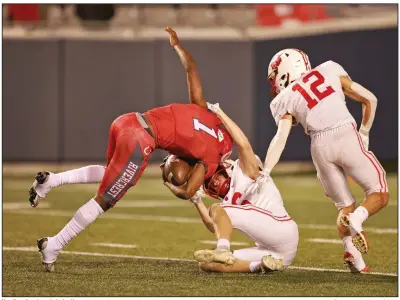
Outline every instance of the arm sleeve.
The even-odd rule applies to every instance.
[[[264,168],[269,174],[279,160],[282,153],[285,147],[288,135],[289,135],[290,131],[292,125],[290,120],[285,119],[281,119],[278,124],[278,128],[277,132],[275,136],[271,142],[267,152],[266,158],[264,164]]]

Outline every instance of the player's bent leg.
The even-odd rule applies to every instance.
[[[88,227],[92,223],[105,211],[114,205],[127,191],[132,186],[137,182],[147,163],[147,160],[150,154],[154,149],[154,142],[149,135],[144,137],[143,135],[139,134],[140,139],[137,139],[136,130],[130,130],[117,137],[116,147],[114,155],[103,176],[97,196],[79,208],[71,220],[56,236],[45,239],[39,239],[38,245],[46,271],[54,271],[54,263],[58,254],[67,243]],[[147,150],[142,152],[145,146]]]
[[[288,266],[294,260],[297,250],[299,236],[297,224],[287,215],[284,216],[274,215],[269,212],[251,205],[238,206],[236,205],[221,205],[231,219],[233,228],[239,230],[251,238],[258,246],[254,248],[241,249],[234,251],[233,255],[238,259],[249,261],[256,261],[261,262],[263,257],[271,255],[273,259],[265,258],[264,261],[267,268],[274,270],[282,270],[282,259],[284,266]]]
[[[346,156],[343,157],[343,168],[348,175],[360,186],[364,189],[366,197],[360,206],[352,213],[342,218],[342,223],[350,228],[353,238],[353,242],[359,250],[364,253],[368,252],[369,245],[362,227],[363,222],[370,216],[375,214],[387,205],[389,199],[388,188],[386,178],[386,172],[375,156],[372,151],[365,151],[360,138],[359,134],[354,126],[345,136],[346,146]]]
[[[112,159],[106,170],[101,182],[97,193],[99,197],[97,200],[103,206],[108,209],[114,206],[132,186],[136,184],[147,165],[147,161],[154,148],[154,140],[138,140],[134,131],[130,131],[117,138],[116,148]]]
[[[85,204],[79,208],[73,217],[69,222],[58,234],[53,237],[48,237],[39,239],[37,243],[40,253],[41,251],[43,266],[44,264],[45,271],[50,272],[54,271],[54,263],[56,260],[59,253],[66,244],[97,219],[104,211],[97,202],[93,198]]]
[[[222,249],[218,249],[213,250],[210,249],[198,250],[194,252],[194,257],[198,262],[205,263],[211,263],[213,262],[220,263],[228,265],[232,265],[235,263],[236,259],[230,250]]]
[[[280,249],[279,251],[275,251],[258,247],[247,248],[235,250],[233,254],[238,260],[247,261],[252,261],[253,268],[257,268],[263,273],[274,271],[282,271],[290,265],[294,259],[297,251],[297,241],[285,246],[285,249]]]
[[[53,189],[59,186],[69,184],[75,184],[98,183],[100,182],[104,174],[105,170],[105,166],[95,165],[88,166],[63,172],[57,173],[53,173],[45,171],[43,172],[38,172],[36,176],[35,175],[35,180],[29,192],[29,200],[31,207],[36,207],[43,198]]]
[[[261,274],[274,271],[280,271],[285,269],[282,259],[274,259],[270,256],[264,256],[261,261],[250,261],[237,259],[232,265],[228,265],[220,263],[213,262],[207,263],[203,262],[199,263],[199,266],[202,271],[207,272],[233,273],[261,273]],[[272,267],[272,263],[274,264]]]
[[[228,265],[223,264],[214,262],[208,263],[199,263],[199,266],[202,271],[207,272],[231,273],[264,273],[269,272],[263,266],[262,262],[258,261],[254,262],[242,260],[236,260],[234,264]]]
[[[370,194],[366,196],[366,197],[360,205],[366,209],[368,213],[368,217],[369,217],[375,214],[387,205],[389,201],[389,193],[387,192],[374,192]]]
[[[345,252],[350,248],[354,248],[350,230],[347,224],[343,222],[344,219],[348,214],[353,212],[355,208],[355,200],[350,190],[346,176],[342,168],[333,163],[329,163],[324,156],[325,154],[317,148],[313,148],[313,160],[318,172],[318,177],[325,192],[326,196],[332,199],[339,212],[336,224],[337,225],[338,233],[343,242]]]
[[[230,273],[252,273],[261,272],[257,269],[252,272],[250,266],[251,262],[247,261],[240,260],[236,260],[234,264],[230,265],[227,265],[219,263],[214,262],[208,263],[201,262],[199,265],[200,269],[205,272],[211,272]]]
[[[227,214],[224,208],[217,204],[213,204],[209,209],[209,213],[214,223],[215,233],[218,240],[217,243],[217,249],[226,249],[230,251],[230,239],[233,231],[231,219]]]
[[[213,204],[209,209],[209,213],[214,223],[215,232],[217,239],[217,248],[214,250],[207,249],[203,250],[198,250],[194,252],[194,257],[197,261],[205,263],[209,263],[214,262],[223,263],[229,265],[234,264],[236,259],[233,255],[230,248],[230,241],[231,235],[233,230],[231,221],[225,210],[217,204]]]

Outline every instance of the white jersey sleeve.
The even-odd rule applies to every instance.
[[[277,125],[284,114],[288,113],[292,115],[296,121],[304,127],[306,134],[310,134],[337,127],[350,122],[355,123],[354,119],[346,107],[345,98],[341,85],[340,76],[348,76],[347,72],[338,63],[331,61],[327,61],[307,73],[292,83],[279,94],[275,98],[270,105],[271,112]]]
[[[342,76],[349,76],[348,74],[341,65],[333,61],[328,61],[323,64],[322,64],[318,67],[324,68],[324,67],[328,69],[331,74],[339,77]]]
[[[240,166],[239,160],[236,160],[232,167],[230,189],[223,201],[223,204],[244,205],[252,205],[271,212],[276,216],[286,216],[287,213],[284,207],[281,195],[271,177],[268,181],[262,188],[259,194],[258,193],[250,194],[246,194],[245,191],[254,181],[245,174],[244,173]]]

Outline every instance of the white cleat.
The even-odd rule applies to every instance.
[[[40,200],[46,197],[47,193],[51,190],[51,185],[50,187],[49,181],[51,174],[50,172],[38,172],[36,176],[35,175],[35,180],[30,190],[29,191],[29,201],[32,208],[36,207],[39,203]]]
[[[270,255],[265,255],[267,256],[263,256],[261,262],[262,262],[261,267],[262,265],[262,273],[266,272],[275,271],[281,271],[285,269],[285,267],[284,263],[282,259],[276,259],[274,258]]]
[[[54,272],[55,270],[54,264],[56,259],[59,252],[59,251],[52,249],[53,247],[52,246],[54,239],[53,237],[49,237],[47,238],[41,238],[37,240],[37,244],[40,254],[41,252],[42,258],[42,262],[44,269],[45,272]]]
[[[366,265],[361,255],[361,253],[358,255],[354,255],[347,251],[344,254],[344,264],[349,268],[351,273],[369,273],[370,271],[369,267]]]
[[[236,259],[233,255],[231,251],[226,249],[218,249],[212,250],[206,249],[208,250],[199,250],[194,252],[194,257],[198,262],[209,263],[213,262],[222,263],[227,265],[231,265],[235,263]]]
[[[342,225],[348,228],[349,228],[352,238],[353,245],[357,248],[356,249],[362,253],[367,253],[369,249],[369,246],[367,237],[362,228],[362,224],[357,220],[356,219],[352,213],[349,214],[341,217],[340,221]]]

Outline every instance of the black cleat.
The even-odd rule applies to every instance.
[[[46,247],[48,242],[48,238],[44,237],[46,238],[41,238],[37,240],[37,244],[39,251],[42,255],[42,263],[45,272],[54,272],[55,268],[54,266],[54,262],[52,263],[46,263],[43,261],[45,256],[44,255],[43,251],[44,251]]]
[[[48,177],[50,174],[51,173],[45,171],[43,172],[38,172],[36,176],[35,175],[35,180],[30,190],[29,191],[29,201],[32,208],[36,207],[39,203],[40,199],[42,199],[43,198],[39,196],[36,191],[36,186],[37,188],[38,184],[42,184],[46,182]]]

